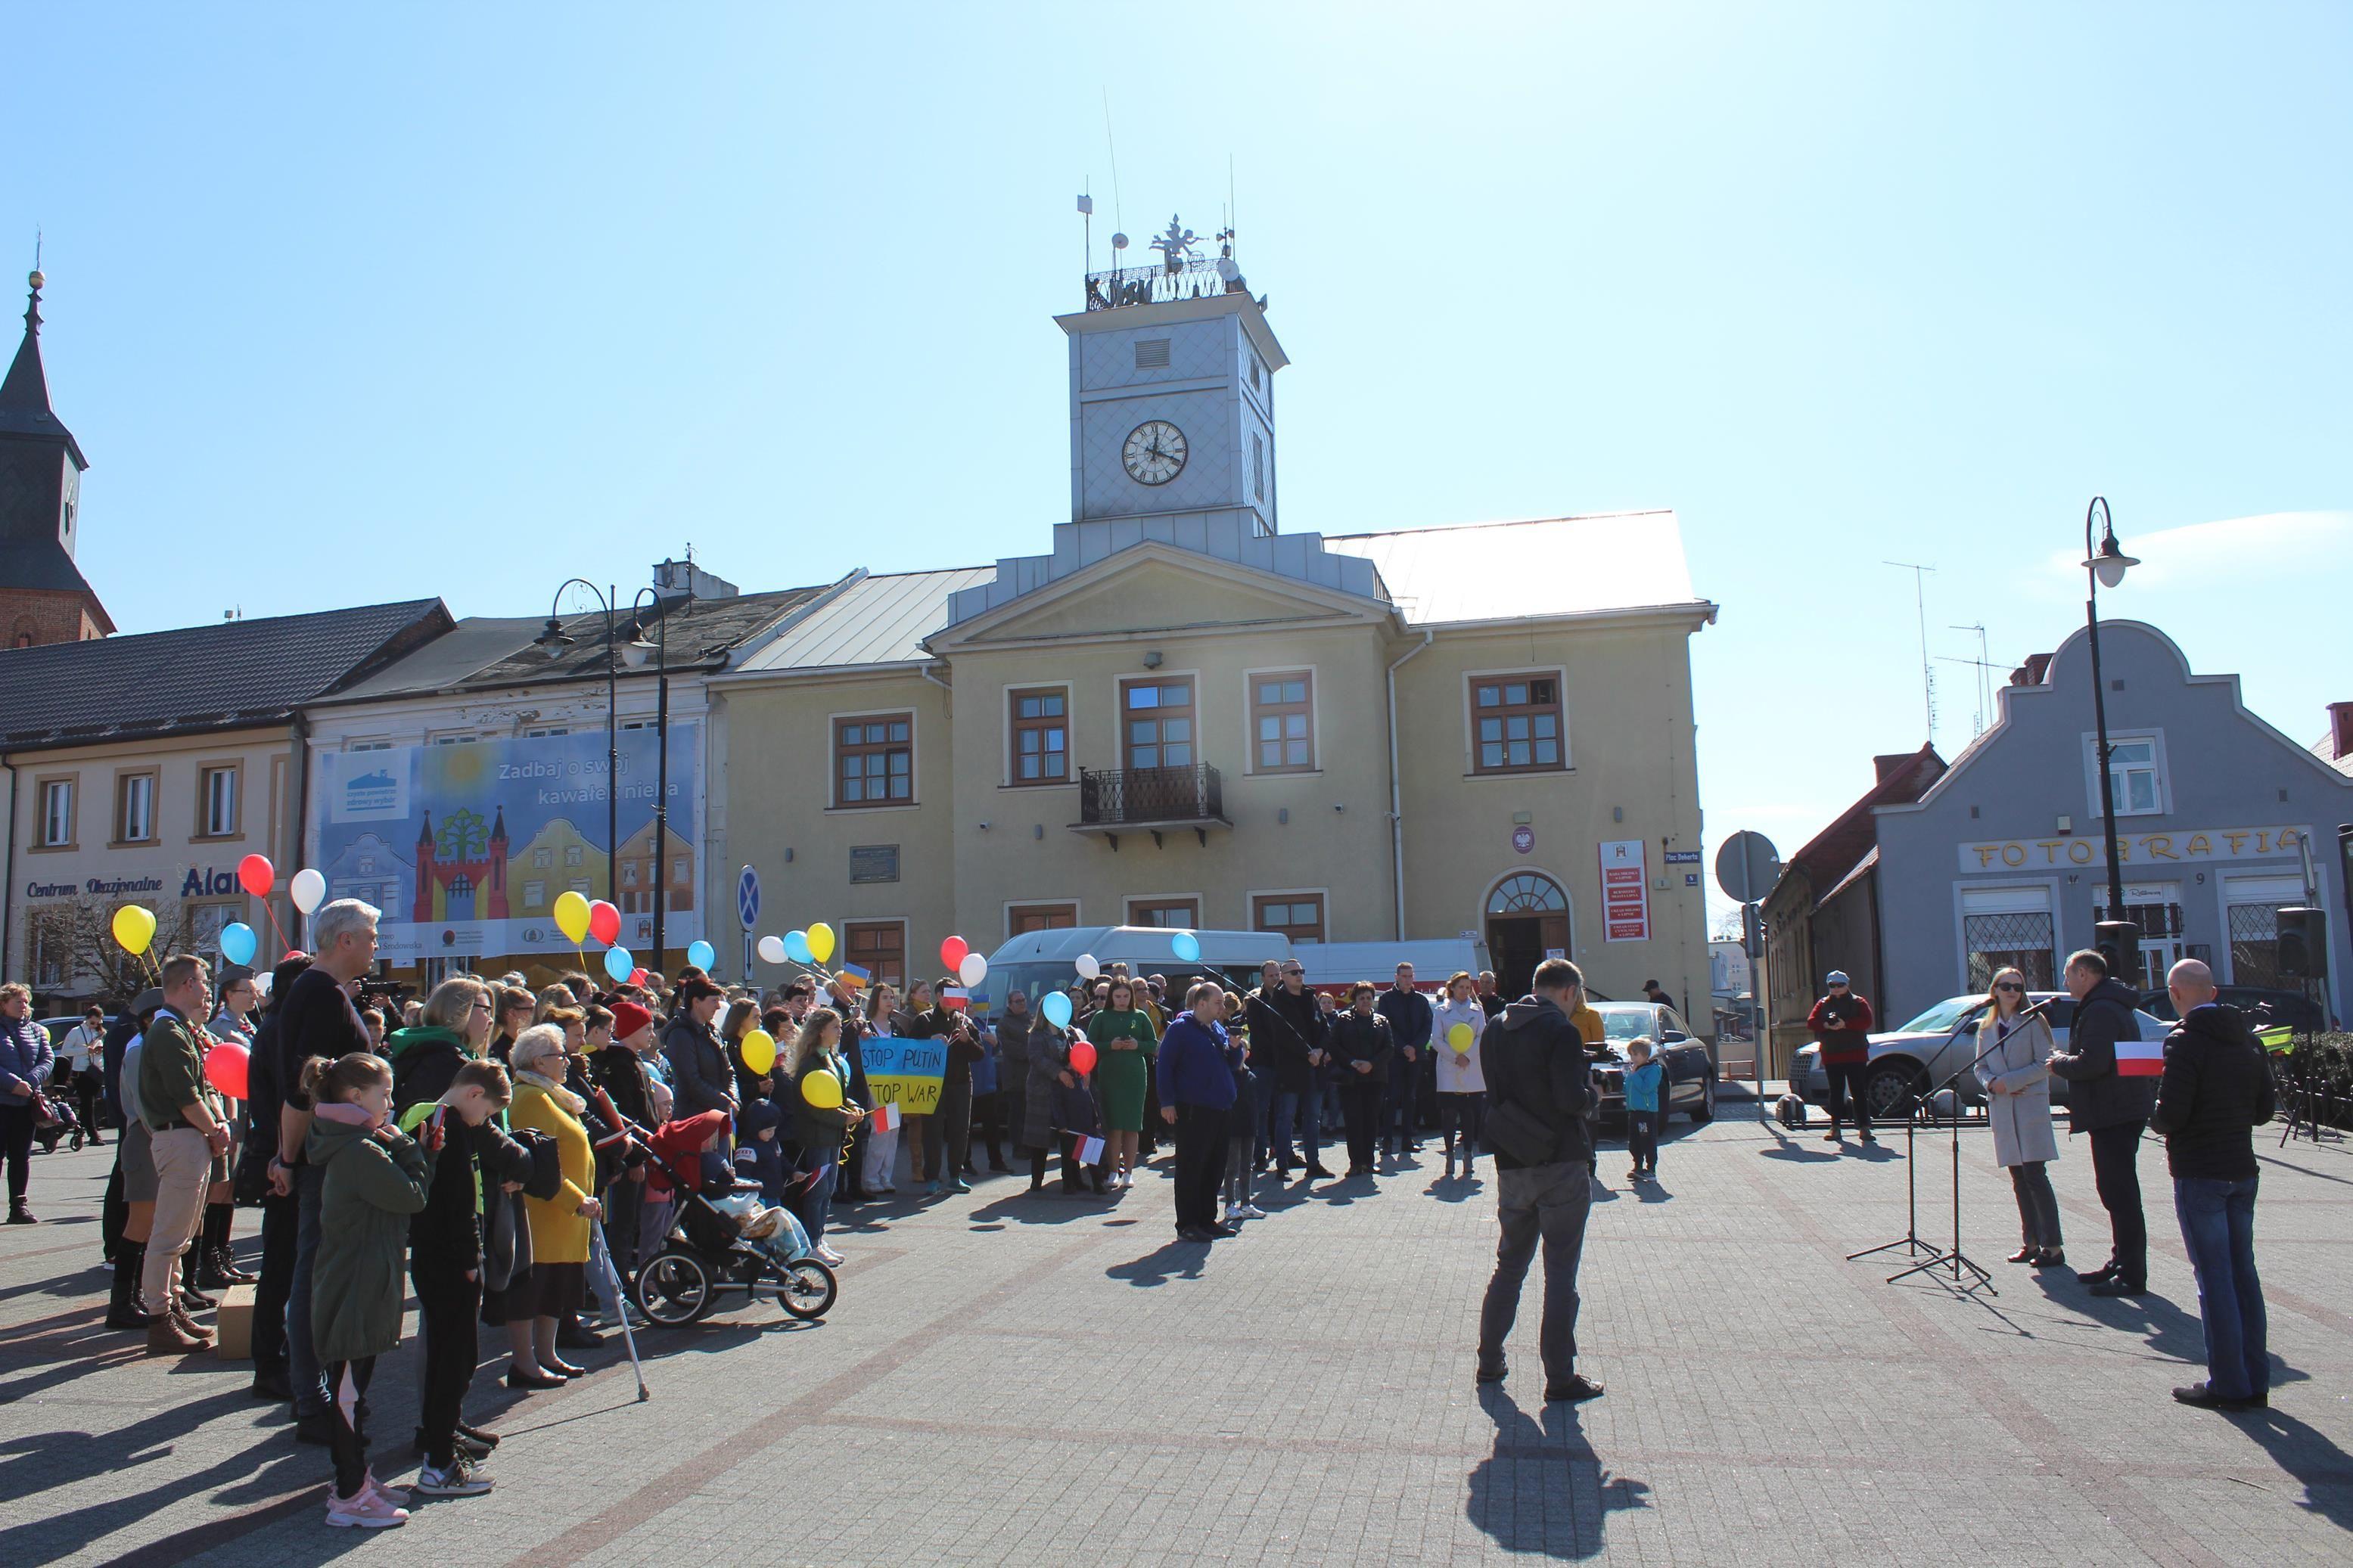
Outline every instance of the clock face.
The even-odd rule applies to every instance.
[[[1156,486],[1170,482],[1184,468],[1187,456],[1187,444],[1182,432],[1170,422],[1155,419],[1140,424],[1127,437],[1123,447],[1123,462],[1129,476],[1143,485]]]

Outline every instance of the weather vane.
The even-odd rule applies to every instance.
[[[1194,231],[1183,227],[1176,215],[1172,214],[1171,223],[1166,234],[1150,241],[1150,247],[1162,252],[1166,270],[1172,273],[1179,271],[1193,256],[1197,241]]]

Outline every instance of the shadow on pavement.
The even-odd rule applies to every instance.
[[[1145,1289],[1160,1286],[1172,1279],[1199,1279],[1211,1250],[1211,1244],[1171,1240],[1146,1256],[1106,1269],[1106,1277]]]
[[[975,1225],[998,1222],[1027,1226],[1064,1225],[1080,1220],[1098,1218],[1113,1211],[1109,1204],[1101,1200],[1113,1194],[1063,1194],[1056,1182],[1050,1180],[1048,1185],[1032,1193],[1027,1189],[972,1209],[967,1217]]]
[[[2264,1408],[2223,1416],[2263,1447],[2277,1466],[2305,1484],[2305,1497],[2296,1504],[2308,1512],[2316,1513],[2342,1530],[2353,1531],[2353,1458],[2316,1430],[2274,1408]]]
[[[2094,1297],[2064,1269],[2036,1269],[2031,1276],[2033,1284],[2053,1306],[2087,1317],[2108,1327],[2139,1336],[2152,1350],[2202,1370],[2206,1349],[2200,1320],[2152,1291],[2137,1297]]]
[[[1608,1512],[1650,1507],[1648,1483],[1612,1475],[1601,1465],[1578,1424],[1574,1405],[1548,1403],[1535,1419],[1523,1411],[1500,1384],[1480,1388],[1479,1402],[1495,1426],[1493,1450],[1471,1473],[1467,1515],[1472,1524],[1506,1551],[1565,1560],[1591,1558],[1603,1552]]]

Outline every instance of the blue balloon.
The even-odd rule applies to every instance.
[[[691,943],[687,951],[688,963],[707,972],[715,964],[716,952],[712,944],[706,941],[698,940]]]
[[[1049,1023],[1058,1028],[1066,1027],[1071,1020],[1072,1010],[1070,997],[1064,992],[1055,991],[1048,994],[1039,1006],[1042,1015]]]
[[[807,965],[814,963],[813,953],[810,948],[805,932],[799,930],[792,930],[784,934],[784,945],[787,957],[797,963]]]
[[[1198,938],[1190,931],[1177,931],[1172,938],[1172,952],[1175,958],[1181,962],[1190,963],[1199,961],[1201,951]]]
[[[250,963],[258,950],[258,935],[251,927],[241,922],[231,922],[221,929],[218,939],[222,956],[229,963],[242,965]]]
[[[617,984],[628,981],[634,972],[636,967],[632,954],[624,947],[615,946],[607,949],[603,962],[607,973]]]

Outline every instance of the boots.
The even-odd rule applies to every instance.
[[[253,1283],[256,1277],[238,1268],[229,1246],[229,1234],[233,1221],[234,1207],[227,1204],[209,1204],[206,1209],[201,1235],[201,1258],[197,1278],[198,1288],[217,1291],[233,1285]]]
[[[192,1244],[180,1257],[179,1285],[175,1303],[184,1315],[189,1311],[214,1310],[217,1305],[217,1300],[203,1294],[197,1288],[198,1267],[197,1247]]]
[[[113,1265],[114,1274],[109,1310],[105,1321],[108,1328],[132,1331],[148,1328],[152,1320],[140,1305],[139,1295],[145,1247],[126,1240],[119,1245]]]
[[[21,1196],[12,1200],[5,1224],[12,1226],[30,1226],[38,1223],[29,1209],[26,1199]]]
[[[147,1350],[150,1354],[186,1354],[206,1349],[212,1342],[189,1331],[177,1313],[167,1312],[151,1319],[147,1330]]]

